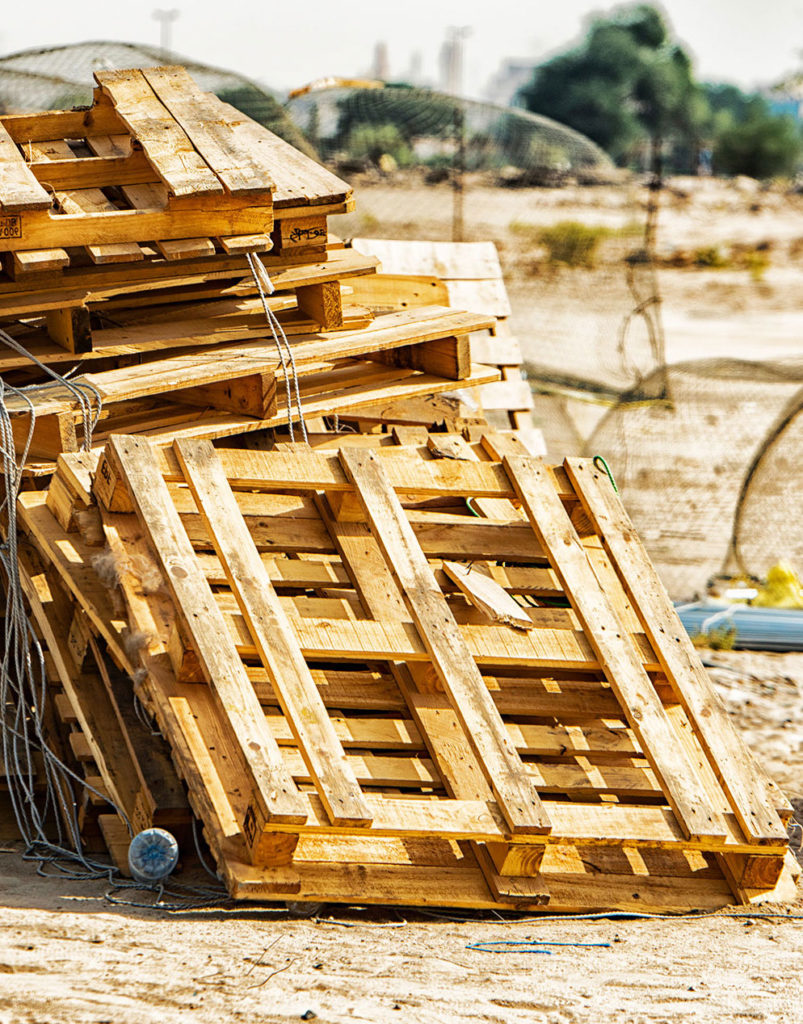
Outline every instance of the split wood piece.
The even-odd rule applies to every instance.
[[[86,188],[78,190],[56,190],[55,194],[59,207],[67,214],[85,214],[116,213],[117,209],[99,188]],[[133,243],[113,242],[107,244],[89,245],[85,248],[93,262],[97,264],[116,263],[125,263],[142,260],[144,255],[140,247]],[[64,140],[52,140],[38,143],[32,143],[28,146],[31,156],[35,156],[39,161],[57,161],[74,158],[74,152]]]
[[[204,674],[215,697],[222,720],[240,750],[251,774],[253,797],[241,826],[250,848],[259,845],[264,830],[274,823],[299,823],[305,820],[306,810],[301,796],[284,768],[280,751],[267,727],[241,661],[228,637],[227,628],[206,581],[195,561],[194,555],[148,442],[116,435],[112,440],[108,450],[128,488],[138,517],[158,558],[185,625],[199,622],[200,628],[190,629]]]
[[[371,817],[358,784],[302,655],[295,635],[240,513],[236,501],[211,442],[176,443],[175,450],[190,489],[203,517],[260,657],[293,731],[304,760],[333,824],[370,825]]]
[[[49,210],[52,205],[51,197],[38,181],[28,166],[12,137],[4,125],[0,121],[0,217],[0,230],[3,238],[8,231],[12,233],[18,229],[20,223],[13,215],[25,210]]]
[[[270,167],[259,161],[260,153],[249,145],[228,121],[225,104],[213,95],[202,91],[182,66],[167,66],[143,69],[142,75],[158,98],[189,138],[197,151],[231,194],[252,196],[274,191],[275,186]],[[103,86],[104,78],[96,76]],[[137,131],[137,138],[143,143],[141,135]]]
[[[447,604],[440,591],[391,485],[375,455],[371,452],[343,449],[340,453],[340,461],[362,504],[372,531],[396,580],[441,682],[478,758],[508,823],[514,833],[542,834],[550,831],[551,824],[538,795],[529,780]]]
[[[525,611],[501,585],[480,570],[474,570],[472,566],[446,561],[443,564],[444,573],[454,582],[469,601],[487,615],[490,620],[521,629],[533,629],[535,624]]]
[[[502,461],[536,534],[558,576],[631,726],[662,785],[666,796],[688,836],[698,838],[723,836],[725,828],[721,815],[710,807],[693,766],[687,758],[679,755],[676,735],[639,657],[623,633],[623,628],[587,558],[586,553],[543,465],[539,460],[508,456]]]
[[[141,70],[133,69],[98,71],[94,76],[102,90],[111,100],[119,117],[139,143],[159,176],[174,196],[207,195],[223,192],[223,187],[217,177],[194,147],[191,140],[154,93]]]
[[[698,654],[680,621],[619,497],[608,480],[588,460],[567,459],[565,465],[569,478],[604,545],[675,693],[683,706],[740,823],[748,839],[759,844],[765,841],[775,842],[786,833],[776,810],[777,798],[768,788],[762,773],[715,692]]]

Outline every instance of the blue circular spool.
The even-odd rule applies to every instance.
[[[132,839],[128,852],[128,863],[133,879],[146,883],[155,883],[164,880],[175,868],[178,861],[179,851],[176,839],[170,832],[159,828],[152,828],[141,831]]]

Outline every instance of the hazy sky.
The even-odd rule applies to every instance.
[[[419,53],[424,75],[436,85],[439,49],[449,26],[470,26],[465,53],[465,93],[478,96],[503,57],[541,58],[578,38],[589,12],[610,10],[613,4],[576,0],[405,0],[392,4],[374,0],[298,0],[279,4],[266,0],[162,0],[155,3],[126,0],[0,0],[0,53],[85,40],[108,39],[159,44],[159,27],[151,12],[158,6],[181,11],[173,30],[173,50],[206,63],[233,68],[280,90],[299,86],[316,77],[365,73],[370,68],[375,43],[381,39],[388,44],[391,78],[403,78],[414,54]],[[803,0],[665,0],[663,5],[677,36],[694,56],[698,77],[733,82],[744,87],[774,82],[803,66]]]

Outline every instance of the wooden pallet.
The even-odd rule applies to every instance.
[[[272,427],[298,417],[293,391],[287,392],[284,370],[275,342],[267,337],[263,310],[193,321],[197,334],[188,336],[185,321],[170,320],[142,325],[141,337],[157,335],[167,351],[143,364],[117,366],[126,346],[120,343],[109,351],[113,368],[74,379],[91,387],[104,404],[95,437],[97,446],[112,432],[146,433],[155,439],[179,436],[217,437]],[[405,314],[390,314],[356,329],[296,335],[287,324],[304,415],[313,417],[347,412],[382,401],[433,394],[452,387],[456,381],[472,384],[496,378],[497,370],[471,364],[468,335],[488,325],[485,317],[434,307]],[[83,414],[74,396],[63,390],[49,391],[34,400],[36,417],[31,445],[28,401],[11,398],[7,403],[19,452],[28,445],[31,456],[54,460],[61,452],[78,450],[83,441]],[[243,340],[225,345],[228,332]]]
[[[227,104],[201,91],[182,67],[97,71],[97,87],[92,108],[0,117],[0,252],[6,253],[5,272],[11,278],[23,279],[32,274],[59,274],[85,258],[97,265],[146,261],[155,257],[170,261],[249,251],[318,252],[326,250],[327,215],[351,209],[351,189],[339,179]],[[151,243],[152,251],[144,252],[141,243]]]
[[[483,416],[493,427],[518,430],[533,454],[546,455],[543,437],[533,422],[533,398],[523,371],[521,348],[510,327],[511,309],[495,245],[491,242],[457,243],[354,238],[351,245],[359,252],[377,257],[381,261],[383,272],[370,280],[355,282],[354,294],[364,304],[382,309],[413,308],[433,301],[493,316],[495,324],[474,339],[474,356],[479,362],[500,368],[500,378],[477,391]]]
[[[81,494],[96,536],[65,532],[41,492],[20,495],[21,520],[119,666],[138,679],[136,691],[159,723],[222,873],[237,898],[292,898],[555,909],[711,907],[779,889],[787,846],[783,816],[790,809],[750,756],[719,701],[609,483],[584,459],[552,469],[491,434],[475,445],[457,436],[432,435],[412,448],[357,438],[336,452],[285,445],[270,453],[214,449],[205,441],[158,449],[134,437],[112,437],[93,478],[85,456],[64,456],[57,475],[67,496]],[[99,535],[108,543],[119,581],[118,611],[91,565]]]

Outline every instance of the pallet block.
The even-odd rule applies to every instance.
[[[353,439],[338,448],[281,445],[273,452],[214,449],[206,442],[182,442],[161,450],[132,437],[112,437],[94,476],[94,492],[118,573],[124,616],[112,616],[80,534],[65,534],[39,492],[20,495],[21,519],[111,653],[127,672],[139,672],[137,692],[160,726],[222,874],[235,897],[312,899],[557,909],[708,908],[770,891],[785,878],[787,808],[744,746],[718,701],[608,481],[583,459],[552,468],[522,453],[516,442],[490,434],[475,442],[440,434],[406,448],[390,438]],[[516,628],[499,620],[513,601],[532,627]],[[134,656],[121,640],[124,627],[146,638]],[[68,476],[68,457],[60,474],[74,491],[81,469]]]

